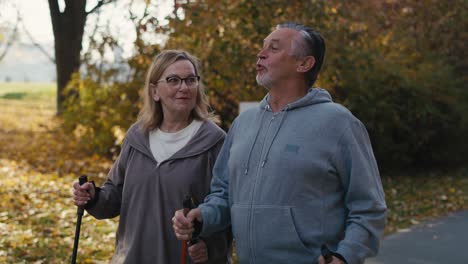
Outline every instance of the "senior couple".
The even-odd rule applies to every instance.
[[[145,85],[144,105],[135,124],[128,130],[119,155],[101,188],[89,182],[82,185],[74,183],[74,203],[85,208],[88,213],[99,219],[120,216],[113,263],[230,263],[233,238],[239,263],[265,264],[270,263],[363,263],[365,258],[377,254],[386,216],[386,205],[378,169],[368,135],[364,126],[349,110],[333,101],[329,93],[313,86],[323,63],[325,54],[325,41],[318,32],[298,23],[279,24],[264,40],[263,46],[257,55],[257,83],[269,91],[259,105],[240,114],[234,121],[227,135],[214,123],[208,104],[197,59],[185,51],[167,50],[157,55],[149,69]],[[187,209],[184,202],[186,198],[195,203],[195,209]],[[324,258],[321,246],[326,246],[330,253]]]

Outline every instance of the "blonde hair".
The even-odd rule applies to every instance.
[[[181,50],[164,50],[155,57],[148,71],[145,83],[143,97],[143,106],[138,116],[139,127],[148,132],[159,127],[164,119],[164,115],[162,109],[161,102],[153,100],[152,92],[150,86],[152,84],[156,84],[166,69],[171,65],[177,61],[184,60],[191,62],[194,67],[196,75],[201,75],[200,70],[199,61],[196,57],[185,51]],[[213,114],[208,111],[209,105],[208,99],[205,93],[205,86],[200,81],[197,91],[196,105],[195,106],[191,113],[191,118],[199,120],[211,120],[216,121]]]

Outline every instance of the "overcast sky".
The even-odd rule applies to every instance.
[[[7,0],[3,2],[0,14],[1,21],[9,21],[13,24],[17,17],[15,5],[20,12],[24,23],[28,30],[39,43],[53,43],[53,36],[49,9],[47,0]],[[114,27],[113,30],[119,30],[119,33],[132,31],[132,26],[128,21],[128,9],[124,8],[128,6],[128,0],[119,0],[114,3],[109,4],[102,9],[101,20],[112,19]],[[161,19],[171,13],[173,1],[169,0],[153,0],[152,3],[158,4],[158,12],[157,16]],[[98,0],[88,0],[87,7],[89,9],[97,4]],[[138,14],[138,8],[134,8],[136,13]],[[129,39],[125,36],[122,36],[122,39]],[[142,0],[134,2],[142,2]]]
[[[10,49],[6,57],[0,63],[0,82],[5,80],[6,76],[11,77],[15,82],[21,76],[19,80],[26,79],[33,81],[47,81],[55,78],[55,72],[53,64],[40,52],[34,46],[29,46],[32,42],[24,33],[21,26],[18,31],[19,35],[19,39]],[[0,23],[4,25],[8,23],[11,27],[15,24],[17,17],[17,9],[20,12],[24,25],[33,37],[35,41],[39,43],[46,49],[50,55],[53,55],[53,35],[48,2],[47,0],[4,0],[0,0],[1,5],[0,12]],[[133,42],[135,38],[134,26],[129,20],[128,4],[131,0],[119,0],[114,3],[108,4],[102,8],[100,18],[101,24],[105,25],[107,21],[111,21],[111,31],[118,39],[123,49],[123,57],[129,56],[133,51]],[[172,12],[173,0],[152,0],[152,3],[158,5],[153,10],[158,18],[161,20]],[[142,14],[143,10],[142,6],[143,0],[137,0],[132,9],[136,15]],[[88,0],[87,6],[88,10],[95,6],[98,0]],[[97,16],[92,14],[88,19],[89,24],[93,24]],[[160,37],[154,41],[161,41]],[[22,69],[20,74],[17,69]]]

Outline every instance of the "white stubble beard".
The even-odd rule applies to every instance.
[[[261,75],[260,73],[257,73],[256,78],[257,83],[261,86],[270,91],[271,88],[273,84],[273,81],[271,77],[268,73],[265,73]]]

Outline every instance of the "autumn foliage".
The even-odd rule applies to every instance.
[[[424,220],[462,209],[468,209],[468,172],[467,168],[452,169],[464,161],[468,150],[468,142],[463,137],[468,134],[467,46],[468,34],[468,2],[464,0],[442,1],[431,0],[283,1],[261,1],[194,0],[180,1],[168,24],[160,23],[151,14],[143,19],[133,17],[137,31],[134,56],[110,65],[92,59],[91,52],[82,53],[84,71],[74,76],[66,91],[79,96],[68,98],[62,118],[56,118],[54,86],[45,87],[34,85],[0,84],[0,263],[66,263],[70,261],[77,210],[71,199],[72,184],[80,174],[86,174],[99,185],[104,181],[127,129],[135,120],[141,106],[140,95],[147,69],[153,57],[163,48],[188,49],[202,60],[203,78],[213,109],[221,118],[223,128],[227,129],[237,114],[239,101],[259,101],[267,92],[255,83],[255,60],[264,38],[279,22],[296,21],[311,26],[323,34],[327,42],[327,58],[317,84],[331,92],[335,100],[345,105],[365,123],[371,137],[376,156],[382,169],[382,180],[389,210],[386,235]],[[118,219],[98,221],[86,214],[84,215],[77,263],[108,263],[113,253]],[[103,57],[106,50],[120,47],[116,36],[93,34],[89,49]],[[169,38],[164,47],[146,40],[141,35],[167,33]],[[418,167],[424,170],[400,170],[406,167]],[[438,164],[439,170],[427,168]],[[390,174],[389,169],[401,169]]]
[[[75,77],[68,88],[78,90],[81,96],[68,102],[68,112],[65,116],[65,127],[80,134],[84,145],[100,153],[107,153],[111,150],[118,150],[118,140],[135,119],[140,105],[138,93],[143,87],[144,73],[156,53],[162,48],[185,49],[200,57],[203,67],[203,77],[213,110],[220,116],[222,127],[227,130],[238,113],[239,101],[257,101],[262,99],[266,91],[255,83],[255,67],[256,55],[266,35],[273,29],[275,24],[287,21],[294,21],[311,26],[323,34],[327,43],[327,54],[324,67],[317,84],[331,92],[337,102],[344,104],[365,124],[369,132],[379,164],[383,168],[393,168],[459,165],[467,153],[468,143],[462,137],[468,133],[468,93],[466,89],[467,49],[465,44],[468,40],[467,32],[460,29],[468,27],[467,2],[462,0],[456,0],[451,2],[430,0],[406,1],[250,1],[205,0],[179,4],[168,24],[161,26],[153,20],[140,20],[136,30],[141,33],[166,33],[170,37],[163,48],[139,38],[135,43],[137,54],[124,63],[130,66],[130,72],[124,80],[118,78],[122,73],[118,68],[106,69],[90,64],[86,74]],[[104,38],[109,46],[118,45],[108,39]]]
[[[81,149],[81,140],[75,135],[65,133],[61,128],[61,120],[54,117],[55,110],[54,106],[55,96],[53,92],[39,96],[35,91],[44,89],[34,85],[0,84],[0,153],[0,263],[69,263],[72,254],[76,217],[76,208],[72,201],[72,185],[80,174],[87,174],[90,180],[94,180],[98,186],[102,184],[113,161],[97,154],[89,154]],[[439,216],[461,209],[468,209],[468,169],[425,172],[407,171],[403,174],[383,175],[382,179],[389,211],[386,229],[386,235],[430,218]],[[77,263],[109,263],[113,253],[118,219],[97,220],[85,213],[82,222]],[[52,84],[44,90],[55,91]]]

